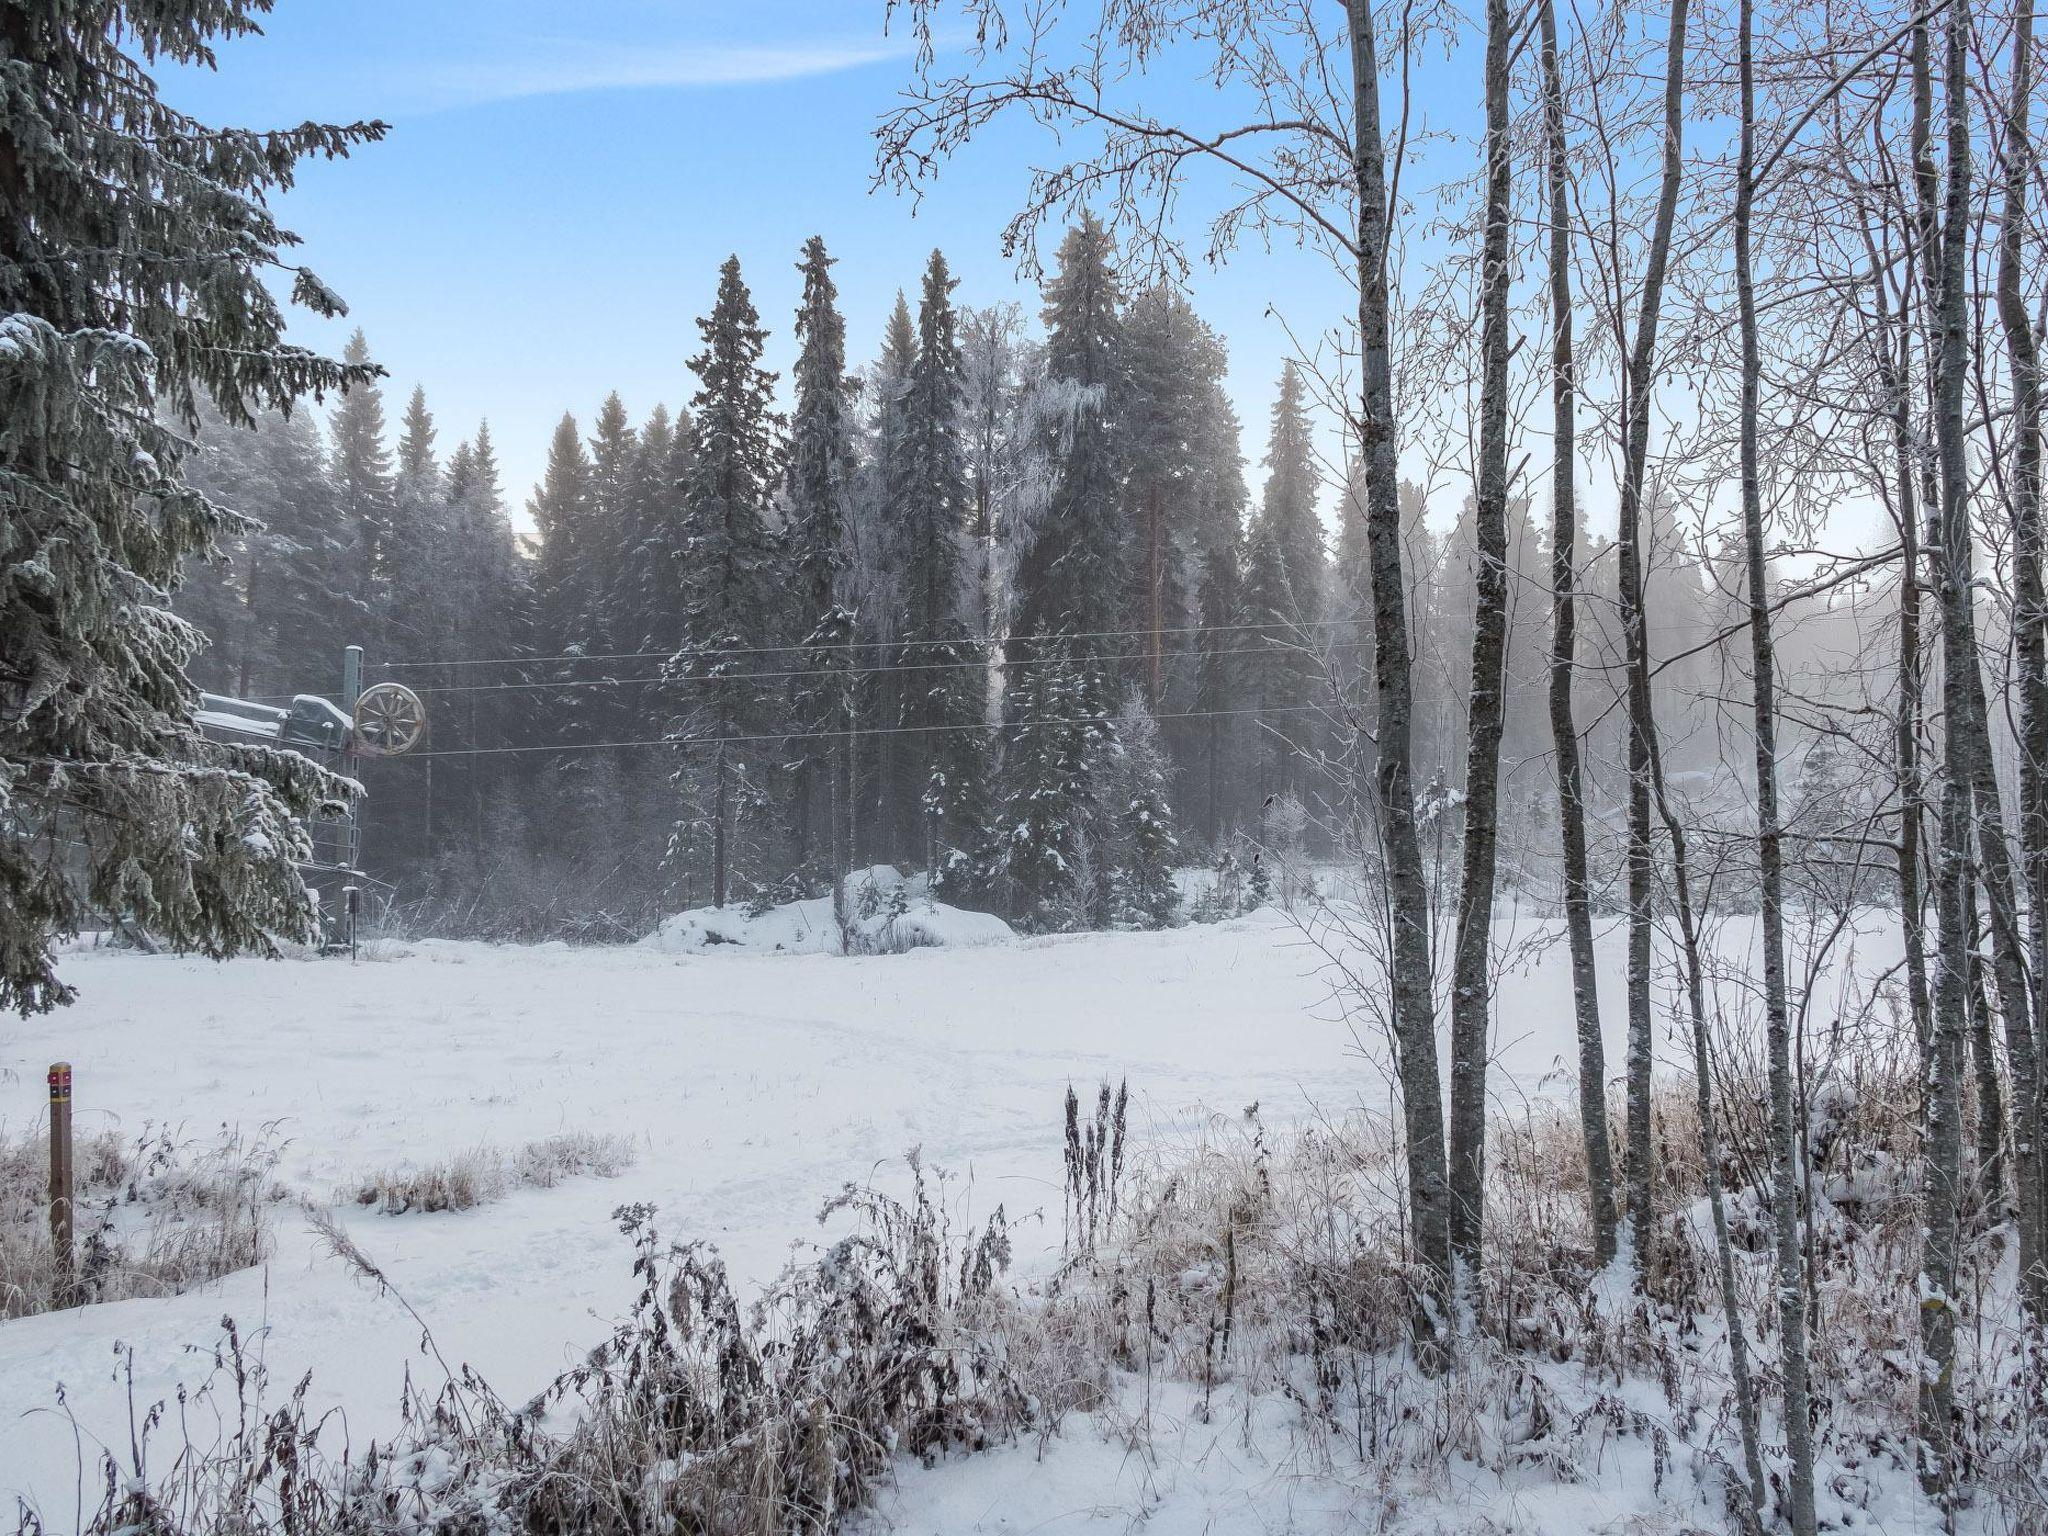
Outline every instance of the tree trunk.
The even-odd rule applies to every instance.
[[[1650,1002],[1651,936],[1654,874],[1650,799],[1651,743],[1656,727],[1652,710],[1640,532],[1657,333],[1682,169],[1687,0],[1673,0],[1667,40],[1661,182],[1636,327],[1625,372],[1623,466],[1617,548],[1621,620],[1625,631],[1627,719],[1628,828],[1626,857],[1629,918],[1627,981],[1627,1140],[1624,1174],[1637,1273],[1643,1273],[1652,1234],[1651,1072],[1654,1036]]]
[[[1717,1265],[1738,1425],[1744,1451],[1746,1530],[1760,1533],[1766,1487],[1756,1392],[1736,1285],[1733,1248],[1727,1219],[1713,1091],[1713,1063],[1705,996],[1704,964],[1690,886],[1687,841],[1666,793],[1660,750],[1652,740],[1652,778],[1655,801],[1672,846],[1673,880],[1683,955],[1688,1017],[1693,1041],[1696,1099],[1704,1173],[1715,1237]]]
[[[2032,978],[2031,1017],[2038,1034],[2028,1094],[2022,1099],[2016,1066],[2013,1114],[2021,1218],[2035,1233],[2030,1262],[2023,1258],[2022,1294],[2036,1322],[2048,1317],[2048,1208],[2048,1159],[2043,1159],[2044,1109],[2039,1063],[2048,1047],[2043,988],[2048,986],[2048,760],[2048,654],[2048,605],[2043,582],[2043,469],[2041,344],[2024,294],[2028,188],[2035,172],[2030,119],[2033,87],[2033,7],[2021,4],[2015,12],[2010,106],[2005,125],[2003,205],[1995,295],[2012,378],[2012,465],[2010,485],[2014,580],[2013,639],[2021,714],[2019,765],[2021,862],[2028,923],[2026,951]]]
[[[1936,341],[1934,423],[1939,470],[1936,585],[1943,641],[1944,767],[1936,893],[1939,962],[1924,1093],[1926,1179],[1922,1270],[1919,1476],[1929,1493],[1945,1494],[1951,1475],[1955,1337],[1955,1294],[1961,1178],[1962,1060],[1968,1010],[1969,929],[1965,901],[1970,832],[1970,674],[1977,665],[1971,609],[1970,559],[1963,410],[1967,346],[1964,290],[1969,169],[1967,107],[1960,92],[1967,23],[1966,0],[1957,0],[1948,17],[1949,177],[1946,208],[1937,216],[1932,208],[1931,68],[1926,28],[1915,28],[1913,50],[1916,174],[1921,183],[1926,277]]]
[[[1163,684],[1164,571],[1165,566],[1163,493],[1156,484],[1147,492],[1147,628],[1146,682],[1148,703],[1155,712],[1158,708]]]
[[[1576,562],[1575,420],[1577,385],[1572,321],[1571,254],[1564,117],[1557,24],[1553,0],[1545,0],[1540,8],[1549,232],[1549,279],[1553,336],[1552,362],[1553,436],[1552,639],[1549,669],[1549,718],[1556,757],[1563,868],[1563,904],[1572,972],[1574,1011],[1579,1054],[1581,1124],[1589,1177],[1589,1204],[1596,1265],[1604,1266],[1616,1252],[1616,1220],[1603,1039],[1600,1022],[1592,925],[1583,774],[1573,703],[1576,655]]]
[[[1964,912],[1970,952],[1968,966],[1969,1044],[1977,1110],[1975,1139],[1978,1189],[1990,1210],[1997,1211],[2004,1205],[2004,1166],[2005,1122],[1992,1024],[1992,1012],[1979,951],[1981,939],[1975,882],[1967,870],[1965,876]]]
[[[1755,183],[1755,110],[1752,0],[1742,0],[1739,8],[1740,142],[1734,222],[1734,248],[1741,344],[1740,485],[1752,675],[1752,716],[1770,1116],[1773,1220],[1786,1438],[1792,1464],[1786,1495],[1793,1536],[1812,1536],[1816,1523],[1807,1326],[1808,1312],[1802,1237],[1798,1110],[1793,1079],[1791,1030],[1784,956],[1782,852],[1776,778],[1775,654],[1769,614],[1759,456],[1761,366],[1752,248]]]
[[[1482,382],[1474,521],[1477,561],[1461,891],[1454,947],[1451,1019],[1450,1152],[1450,1241],[1474,1305],[1478,1303],[1483,1220],[1487,1060],[1491,1017],[1491,918],[1497,867],[1499,760],[1504,723],[1504,673],[1507,630],[1506,554],[1509,229],[1511,186],[1508,56],[1511,28],[1506,0],[1487,0],[1487,37],[1484,79],[1486,110],[1486,179],[1481,288]]]
[[[1924,691],[1921,634],[1919,447],[1912,417],[1910,374],[1912,339],[1907,313],[1899,315],[1895,353],[1888,297],[1881,277],[1872,284],[1879,331],[1873,355],[1890,403],[1898,500],[1895,522],[1900,542],[1897,689],[1893,763],[1899,818],[1896,864],[1909,1007],[1922,1056],[1929,1048],[1931,1004],[1925,952],[1925,901],[1921,878],[1924,789],[1919,758]]]
[[[727,903],[728,887],[728,779],[726,746],[721,742],[715,749],[714,765],[713,902],[714,907],[723,909]],[[722,721],[719,734],[726,734]]]
[[[1429,943],[1429,907],[1411,781],[1412,675],[1407,635],[1389,314],[1389,215],[1372,0],[1347,0],[1355,103],[1362,392],[1358,434],[1363,454],[1377,709],[1376,791],[1391,920],[1386,960],[1403,1109],[1412,1238],[1424,1270],[1425,1292],[1414,1323],[1418,1354],[1426,1369],[1447,1364],[1446,1324],[1450,1269],[1447,1186],[1441,1084],[1436,1049]]]

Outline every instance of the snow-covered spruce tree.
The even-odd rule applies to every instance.
[[[1080,888],[1083,830],[1093,817],[1094,764],[1108,732],[1089,721],[1090,690],[1062,646],[1054,642],[1021,669],[1023,679],[1013,687],[1004,778],[1003,869],[1011,911],[1027,928],[1042,931],[1075,927],[1083,914],[1088,893]]]
[[[685,642],[667,666],[683,715],[676,738],[686,746],[682,772],[707,777],[712,904],[723,907],[729,896],[733,832],[742,804],[758,803],[760,780],[746,772],[746,760],[763,756],[731,741],[733,736],[758,733],[765,727],[759,686],[745,680],[760,658],[746,653],[764,644],[775,608],[776,552],[766,515],[778,472],[778,418],[772,408],[775,375],[759,366],[766,335],[735,256],[723,263],[714,308],[699,324],[705,349],[689,364],[701,383],[695,397],[695,450],[684,493],[689,534],[683,576]]]
[[[1076,663],[1119,647],[1101,633],[1118,627],[1124,592],[1125,538],[1117,515],[1120,503],[1115,407],[1123,369],[1120,293],[1114,265],[1114,242],[1101,222],[1086,212],[1058,248],[1058,269],[1045,290],[1046,359],[1050,380],[1069,391],[1071,418],[1046,426],[1058,438],[1050,499],[1019,562],[1015,580],[1015,632],[1027,642],[1058,634],[1076,637],[1068,652]]]
[[[1117,720],[1117,739],[1121,750],[1112,784],[1117,822],[1115,884],[1118,924],[1156,929],[1172,925],[1179,913],[1180,893],[1173,877],[1180,853],[1168,791],[1170,767],[1157,724],[1146,707],[1140,690],[1133,690]]]
[[[971,507],[968,531],[974,565],[974,632],[992,652],[1006,624],[1010,534],[1026,491],[1028,470],[1034,459],[1029,412],[1031,370],[1036,351],[1024,341],[1022,305],[1011,302],[962,310],[959,324],[963,370],[963,449],[968,471]]]
[[[182,562],[245,527],[181,478],[202,397],[232,423],[371,376],[369,368],[326,361],[282,342],[283,315],[260,275],[290,242],[263,203],[307,155],[337,156],[382,134],[375,124],[256,133],[212,129],[160,103],[148,69],[157,59],[204,60],[215,37],[252,31],[255,0],[164,0],[151,6],[48,0],[0,7],[0,489],[0,1005],[33,1013],[70,1000],[53,967],[52,944],[96,911],[129,914],[171,945],[221,957],[313,933],[313,909],[293,864],[308,846],[301,822],[342,787],[292,752],[205,744],[191,724],[193,693],[183,671],[199,640],[167,607]],[[293,298],[329,316],[341,302],[307,270],[295,270]]]
[[[852,443],[852,384],[846,369],[845,327],[830,269],[834,263],[820,236],[810,237],[798,266],[804,287],[794,323],[799,350],[794,376],[795,401],[785,482],[786,542],[796,590],[795,630],[803,636],[802,677],[794,694],[793,725],[810,736],[795,756],[795,857],[799,865],[827,856],[837,890],[850,864],[851,739],[840,733],[851,727],[853,614],[845,604],[850,502],[855,465]]]

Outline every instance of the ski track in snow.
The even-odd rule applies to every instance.
[[[56,1058],[74,1063],[80,1134],[169,1122],[195,1141],[272,1121],[289,1141],[278,1175],[291,1193],[325,1205],[348,1179],[489,1144],[506,1152],[560,1131],[616,1132],[633,1138],[638,1160],[615,1178],[579,1177],[463,1213],[394,1217],[343,1206],[345,1228],[429,1323],[446,1358],[473,1366],[510,1401],[522,1401],[601,1338],[632,1297],[629,1248],[610,1220],[618,1204],[650,1200],[665,1237],[711,1239],[741,1279],[761,1283],[819,1239],[818,1206],[851,1179],[902,1189],[909,1148],[946,1173],[956,1218],[1044,1213],[1016,1234],[1020,1270],[1042,1266],[1059,1245],[1062,1095],[1127,1076],[1137,1137],[1170,1138],[1257,1100],[1270,1124],[1388,1103],[1384,1075],[1337,1016],[1319,954],[1277,913],[1214,927],[1041,939],[993,948],[872,957],[669,955],[650,949],[417,943],[388,959],[229,963],[82,951],[64,962],[81,1000],[58,1015],[8,1023],[0,1047],[0,1127],[20,1135],[41,1115],[42,1069]],[[115,1344],[134,1348],[137,1409],[205,1378],[225,1315],[258,1340],[278,1396],[310,1369],[314,1407],[344,1406],[353,1443],[392,1432],[404,1375],[439,1380],[402,1311],[323,1253],[295,1207],[277,1206],[272,1261],[179,1297],[125,1301],[0,1325],[0,1492],[39,1501],[60,1522],[70,1518],[79,1470],[71,1422],[54,1410],[60,1382],[85,1436],[127,1445],[129,1405]],[[1498,1059],[1504,1104],[1564,1081],[1571,1054],[1568,965],[1558,945],[1501,987]],[[1610,1069],[1622,1062],[1618,952],[1602,971]]]

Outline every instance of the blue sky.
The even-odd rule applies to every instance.
[[[356,323],[391,374],[388,405],[394,416],[415,383],[424,384],[448,447],[488,416],[516,507],[540,470],[548,432],[565,409],[586,425],[605,393],[617,388],[633,416],[688,399],[696,317],[708,307],[720,261],[737,252],[770,332],[769,365],[787,372],[799,245],[817,232],[834,252],[854,358],[872,356],[897,288],[912,290],[932,246],[946,250],[965,302],[1035,301],[997,239],[1047,141],[1023,122],[1004,129],[949,166],[921,205],[870,188],[873,124],[909,76],[905,39],[884,35],[881,0],[752,0],[742,7],[695,0],[595,0],[582,6],[494,0],[280,0],[264,35],[223,48],[218,74],[179,72],[165,81],[169,97],[211,120],[256,126],[306,119],[385,118],[389,140],[335,166],[309,166],[278,212],[306,240],[302,257],[352,305],[347,323],[295,320],[295,337],[336,350]],[[1311,255],[1251,249],[1192,279],[1196,306],[1228,338],[1247,456],[1256,467],[1287,334],[1267,308],[1275,294],[1297,329],[1311,333],[1344,314],[1349,294]],[[1202,121],[1207,88],[1190,83],[1147,98]]]

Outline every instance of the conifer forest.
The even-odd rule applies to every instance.
[[[0,1456],[0,1488],[23,1536],[1007,1532],[2048,1533],[2048,422],[2048,50],[2029,0],[909,0],[318,7],[305,0],[0,0]]]

